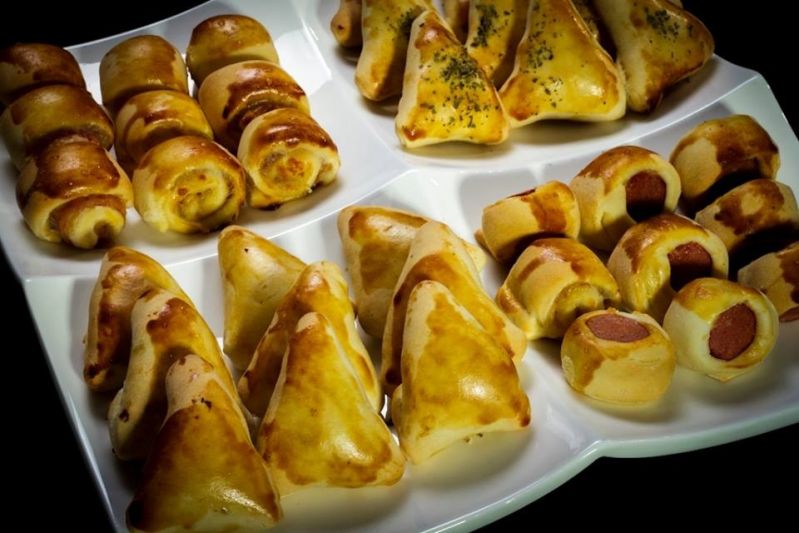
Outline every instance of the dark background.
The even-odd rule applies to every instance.
[[[614,525],[627,529],[710,524],[715,528],[738,525],[743,518],[793,522],[797,504],[795,483],[799,469],[799,424],[774,432],[706,450],[648,459],[600,459],[557,490],[486,529],[520,526],[583,526]],[[64,529],[101,532],[111,528],[52,381],[20,287],[3,258],[0,262],[0,276],[8,317],[3,427],[6,438],[6,515],[42,531]],[[762,73],[773,89],[791,125],[798,124],[796,93],[790,80],[797,46],[788,44],[790,35],[798,30],[790,14],[778,14],[778,2],[743,3],[685,0],[685,6],[703,20],[715,36],[719,56]],[[147,2],[108,4],[100,9],[76,2],[60,3],[55,7],[26,2],[14,5],[14,16],[3,17],[0,46],[19,41],[42,41],[65,46],[93,40],[153,22],[199,3],[181,0],[151,4]]]

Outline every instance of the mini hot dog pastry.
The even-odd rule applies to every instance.
[[[46,85],[65,84],[85,89],[85,82],[79,66],[75,58],[67,51],[60,47],[48,44],[32,43],[19,43],[0,49],[0,107],[10,105],[12,101],[33,89]]]
[[[783,322],[799,320],[799,241],[797,241],[782,250],[762,256],[745,267],[739,270],[737,279],[742,284],[762,291],[771,301]]]

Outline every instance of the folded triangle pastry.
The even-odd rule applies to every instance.
[[[238,369],[247,368],[258,343],[272,320],[275,310],[291,287],[305,266],[302,261],[268,240],[240,226],[230,226],[221,232],[218,242],[218,254],[224,294],[224,350]]]
[[[500,86],[508,77],[513,67],[516,49],[525,30],[530,0],[473,0],[469,8],[469,25],[468,38],[465,45],[470,56],[474,58],[489,78],[496,86]]]
[[[308,313],[299,320],[289,342],[279,378],[258,435],[257,447],[270,469],[279,492],[284,495],[301,488],[312,486],[353,487],[394,484],[403,476],[405,459],[379,413],[375,411],[356,371],[329,320],[319,313]]]
[[[443,15],[447,23],[461,42],[465,42],[467,37],[469,22],[469,14],[470,0],[442,0]]]
[[[266,466],[252,445],[247,425],[235,399],[215,368],[201,358],[190,353],[180,357],[166,372],[165,386],[168,403],[167,416],[144,468],[141,482],[127,511],[127,525],[133,531],[262,531],[274,525],[282,516],[279,500]]]
[[[416,286],[410,294],[402,354],[402,383],[396,390],[391,403],[392,418],[397,428],[401,447],[412,462],[419,463],[457,441],[488,432],[515,430],[528,426],[531,419],[529,399],[521,387],[515,366],[491,332],[485,330],[442,284],[434,281],[423,281]]]

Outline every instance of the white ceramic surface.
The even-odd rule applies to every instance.
[[[275,39],[282,64],[308,92],[314,117],[329,131],[339,147],[343,164],[338,184],[315,192],[314,196],[270,213],[247,210],[242,222],[307,261],[330,259],[344,265],[334,222],[337,210],[354,202],[397,206],[443,220],[468,239],[478,226],[483,205],[551,178],[567,181],[600,151],[618,144],[635,143],[667,155],[680,136],[700,121],[739,112],[751,114],[769,131],[781,149],[782,165],[779,178],[799,192],[799,144],[765,81],[755,73],[715,58],[703,72],[671,94],[653,116],[629,118],[606,125],[542,124],[516,131],[505,145],[489,149],[462,145],[435,147],[412,153],[399,148],[390,111],[363,102],[353,85],[353,59],[338,50],[326,27],[337,2],[330,0],[258,1],[214,1],[147,28],[73,48],[95,95],[99,97],[97,66],[103,53],[122,38],[143,32],[162,35],[184,50],[192,27],[211,14],[243,12],[262,20]],[[724,385],[679,368],[670,391],[657,406],[643,409],[610,408],[574,394],[562,379],[555,342],[533,342],[521,367],[521,377],[533,405],[533,422],[529,431],[488,437],[450,449],[420,467],[410,467],[402,481],[391,488],[317,491],[295,494],[283,500],[285,519],[277,530],[411,531],[472,529],[513,511],[563,483],[599,456],[631,457],[664,454],[704,447],[749,436],[799,421],[799,322],[782,324],[777,348],[762,366],[739,380]],[[103,252],[80,252],[36,240],[24,226],[13,199],[14,172],[5,155],[0,156],[0,240],[14,270],[21,280],[56,382],[116,528],[124,530],[124,512],[134,489],[135,471],[112,457],[104,415],[108,399],[91,395],[82,381],[82,352],[89,297]],[[217,334],[222,335],[222,295],[216,256],[216,237],[162,237],[145,226],[132,209],[121,241],[162,261],[190,295]],[[501,282],[502,271],[490,265],[483,276],[491,295]]]

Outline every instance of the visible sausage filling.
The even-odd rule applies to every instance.
[[[713,263],[709,252],[702,246],[695,242],[690,242],[676,247],[668,254],[668,258],[671,269],[671,275],[670,284],[674,291],[678,291],[689,282],[700,277],[711,277]]]
[[[756,334],[756,316],[746,303],[740,303],[731,307],[719,315],[714,322],[710,333],[708,342],[710,353],[713,357],[726,361],[734,359],[743,353],[752,343]]]
[[[605,340],[623,343],[627,343],[637,341],[645,338],[649,336],[649,330],[639,322],[633,319],[617,314],[602,314],[591,317],[586,321],[586,325],[596,337]]]
[[[665,181],[656,173],[652,171],[643,171],[637,173],[629,179],[626,185],[626,199],[627,211],[630,217],[639,222],[658,214],[662,212],[666,197],[667,189]]]

